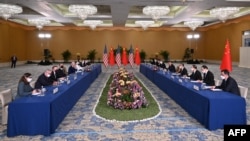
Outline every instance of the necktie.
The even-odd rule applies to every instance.
[[[204,73],[204,80],[206,76],[206,73]]]

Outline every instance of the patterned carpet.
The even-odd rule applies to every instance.
[[[223,140],[223,129],[212,131],[208,130],[188,114],[177,104],[143,75],[139,73],[138,68],[133,68],[127,67],[128,71],[133,71],[137,78],[139,78],[150,91],[158,102],[162,110],[161,114],[156,118],[151,120],[131,123],[110,122],[99,118],[93,114],[93,111],[100,94],[110,74],[118,69],[115,67],[109,69],[103,67],[103,71],[90,87],[80,99],[58,127],[55,133],[50,136],[18,136],[10,138],[6,137],[6,125],[0,125],[0,140],[9,141],[23,141],[32,140],[39,141],[37,140],[56,141],[86,141],[91,140],[98,141],[146,141],[159,140],[170,141],[216,141]],[[0,68],[0,74],[2,77],[0,81],[0,90],[3,90],[7,88],[12,88],[13,94],[16,93],[17,82],[24,72],[31,72],[34,80],[46,69],[53,66],[42,66],[31,64],[28,65],[21,65],[14,69],[8,68]],[[239,84],[250,88],[250,69],[233,66],[233,72],[231,75],[237,80]],[[220,74],[219,66],[216,64],[206,64],[214,74],[216,78],[219,78]],[[247,119],[249,125],[250,123],[250,108],[249,93],[248,91],[247,106]],[[185,63],[185,67],[190,71],[190,65]],[[197,66],[200,69],[201,64]],[[1,113],[0,118],[1,120]]]

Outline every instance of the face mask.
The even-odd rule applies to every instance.
[[[31,82],[32,80],[32,78],[27,78],[27,82]]]
[[[50,77],[52,75],[47,75],[47,77]]]
[[[223,75],[220,76],[222,80],[225,79],[225,76],[221,76]]]

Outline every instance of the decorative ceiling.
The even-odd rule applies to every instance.
[[[103,22],[99,27],[139,27],[139,25],[135,24],[135,20],[153,20],[150,16],[143,14],[142,9],[146,6],[167,6],[170,8],[170,12],[166,15],[163,16],[153,24],[149,27],[187,27],[183,22],[188,21],[197,20],[205,22],[201,27],[203,27],[215,24],[221,22],[219,19],[210,15],[210,10],[214,8],[221,7],[240,7],[239,11],[228,19],[233,19],[250,14],[250,0],[0,0],[0,3],[5,4],[13,4],[23,7],[23,12],[12,16],[7,20],[14,22],[24,25],[29,26],[35,26],[27,22],[32,19],[42,18],[47,20],[51,20],[49,24],[44,26],[86,26],[83,21],[76,14],[72,13],[68,10],[69,5],[76,4],[93,5],[97,7],[97,13],[93,15],[88,16],[86,20],[102,20]]]

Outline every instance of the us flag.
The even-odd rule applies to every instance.
[[[119,45],[116,51],[116,62],[119,68],[121,65],[121,56],[120,51],[120,47]]]
[[[131,45],[129,52],[129,62],[132,67],[133,67],[134,63],[134,58],[132,46]]]
[[[106,68],[108,65],[108,59],[107,48],[105,44],[105,46],[103,56],[103,62]]]

